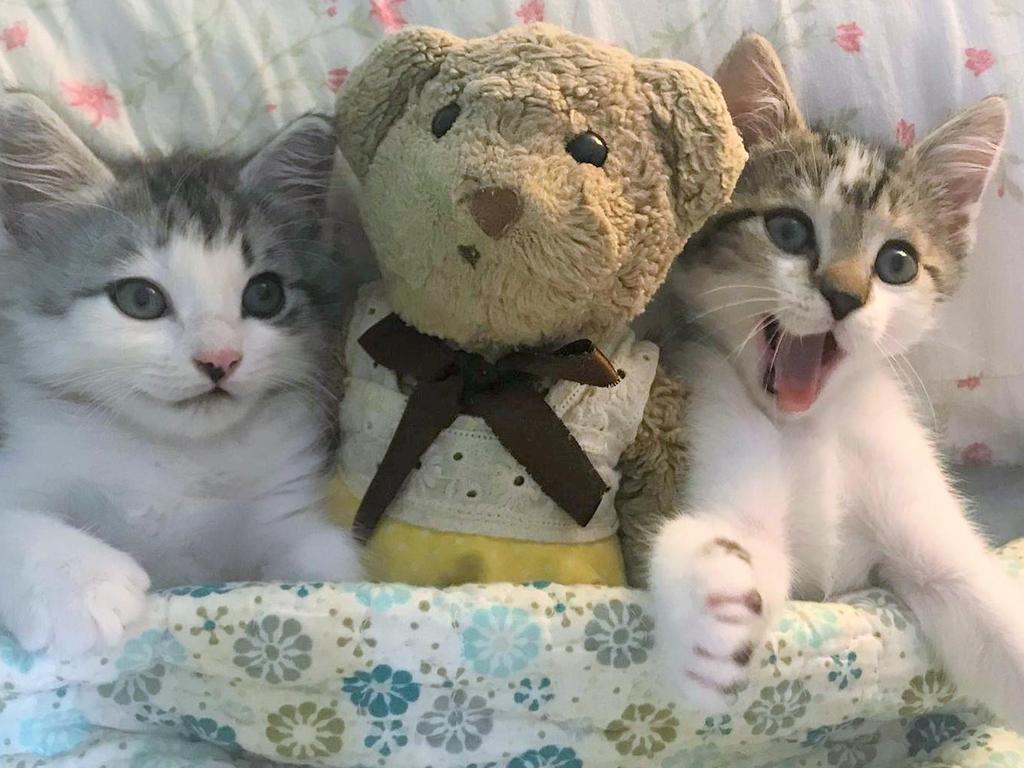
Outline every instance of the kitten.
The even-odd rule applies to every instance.
[[[654,541],[649,575],[660,629],[673,655],[669,662],[677,684],[696,704],[720,706],[742,685],[752,652],[786,598],[822,599],[878,581],[893,589],[917,615],[947,668],[967,693],[979,697],[1019,727],[1024,725],[1024,615],[1021,598],[968,520],[927,432],[915,417],[897,360],[932,326],[937,305],[954,291],[972,243],[977,209],[1004,140],[1008,112],[1002,99],[988,98],[941,126],[911,150],[880,150],[848,136],[810,130],[801,118],[777,56],[765,40],[752,35],[740,41],[716,75],[751,157],[729,205],[692,240],[673,268],[666,296],[677,318],[695,319],[701,340],[667,345],[670,366],[694,387],[687,409],[691,440],[691,472],[683,492],[685,514],[665,523]]]
[[[147,588],[200,582],[257,579],[358,579],[358,552],[347,533],[329,524],[321,508],[333,439],[327,377],[342,300],[340,267],[317,242],[335,143],[330,119],[310,115],[294,122],[252,157],[238,159],[182,153],[155,160],[102,161],[34,96],[7,94],[0,101],[0,209],[11,240],[0,253],[0,532],[0,620],[27,650],[49,649],[65,657],[118,642],[127,626],[143,614]]]

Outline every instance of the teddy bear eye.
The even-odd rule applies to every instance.
[[[436,138],[440,138],[448,132],[460,114],[461,110],[457,103],[453,102],[438,110],[433,117],[431,128],[433,134]]]
[[[608,153],[608,149],[603,139],[595,133],[589,131],[578,134],[567,143],[566,150],[577,162],[590,164],[596,167],[602,167],[606,160]]]

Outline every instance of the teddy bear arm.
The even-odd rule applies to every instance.
[[[687,389],[683,381],[672,377],[659,366],[654,377],[645,409],[636,437],[624,452],[619,461],[620,486],[615,500],[620,522],[620,536],[629,584],[635,587],[646,587],[647,564],[653,538],[664,522],[675,513],[678,485],[686,469],[688,445],[685,432]]]

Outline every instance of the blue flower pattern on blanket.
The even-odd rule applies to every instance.
[[[438,768],[701,768],[802,763],[837,768],[878,768],[920,759],[993,768],[1024,768],[1024,738],[988,722],[932,663],[911,615],[878,588],[851,595],[845,604],[792,604],[750,662],[752,681],[727,712],[686,712],[661,687],[647,600],[641,593],[551,584],[455,588],[441,591],[394,585],[341,585],[297,582],[284,584],[202,585],[154,596],[149,624],[117,651],[68,664],[23,651],[9,635],[0,633],[0,768],[74,755],[76,768],[121,764],[129,768],[264,768],[251,754],[267,759],[382,768],[428,765]],[[880,716],[864,719],[859,701],[870,701]],[[221,635],[210,643],[211,616]],[[1024,546],[1011,555],[1024,561]]]
[[[21,647],[10,633],[0,627],[0,662],[16,671],[24,674],[30,672],[41,654],[26,652]]]
[[[526,610],[499,605],[474,611],[470,619],[469,626],[462,632],[463,654],[477,672],[496,677],[507,677],[526,668],[527,664],[539,655],[540,626],[530,621]]]
[[[123,672],[139,672],[147,670],[160,663],[166,663],[172,665],[180,665],[184,663],[186,656],[185,648],[170,632],[153,629],[145,632],[141,635],[128,641],[116,663],[117,669]]]
[[[414,681],[410,673],[403,670],[395,670],[387,665],[378,665],[369,672],[359,672],[345,679],[342,688],[343,692],[349,694],[352,703],[375,718],[383,718],[389,715],[403,715],[408,709],[409,704],[418,700],[420,695],[420,685]]]
[[[534,749],[524,752],[509,763],[507,768],[583,768],[583,762],[577,756],[575,751],[571,748],[548,745],[538,749]]]
[[[351,587],[352,592],[359,603],[367,607],[377,610],[386,611],[395,606],[405,605],[411,598],[411,590],[400,585],[361,584]]]
[[[48,713],[23,721],[19,730],[19,743],[24,750],[33,754],[52,757],[73,749],[89,737],[94,728],[81,711],[73,709]]]

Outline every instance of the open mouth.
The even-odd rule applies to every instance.
[[[832,332],[799,336],[784,333],[777,319],[773,316],[768,318],[763,328],[765,369],[763,375],[763,386],[766,392],[774,397],[780,410],[789,413],[801,413],[807,411],[817,400],[828,378],[843,356]]]

